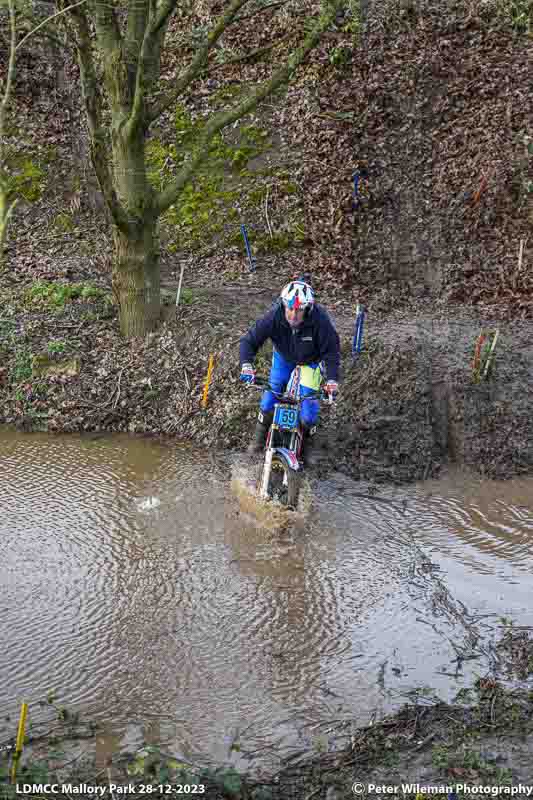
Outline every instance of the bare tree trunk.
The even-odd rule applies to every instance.
[[[115,227],[114,237],[113,290],[119,306],[119,317],[121,333],[127,338],[143,336],[157,325],[160,313],[159,250],[157,244],[157,227],[155,221],[146,223],[133,234],[126,235]]]
[[[113,129],[112,137],[114,168],[114,182],[119,200],[127,213],[129,224],[127,230],[115,226],[114,237],[113,289],[119,307],[119,317],[121,332],[127,338],[144,335],[157,325],[160,313],[159,234],[156,215],[153,209],[153,192],[146,175],[144,132],[140,129],[128,135],[122,127],[118,126]]]

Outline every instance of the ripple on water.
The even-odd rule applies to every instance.
[[[230,729],[253,724],[259,732],[272,732],[275,721],[312,707],[320,719],[329,702],[342,705],[344,714],[360,716],[399,688],[435,682],[433,672],[453,656],[445,639],[425,623],[436,594],[431,574],[420,573],[420,548],[441,566],[446,587],[471,603],[473,597],[496,611],[507,604],[497,598],[511,588],[517,600],[531,595],[531,512],[520,496],[461,492],[422,488],[380,491],[379,498],[360,497],[367,489],[337,476],[314,487],[316,501],[304,523],[287,530],[262,530],[247,524],[208,457],[193,450],[120,437],[93,441],[70,437],[10,436],[1,441],[3,469],[0,528],[6,555],[0,567],[3,592],[0,602],[7,646],[0,652],[1,704],[12,712],[22,697],[35,701],[55,687],[65,702],[79,704],[101,719],[128,720],[161,712],[184,720],[173,732],[179,749],[202,746],[217,755]],[[437,621],[444,634],[462,635],[444,616]],[[294,736],[294,727],[285,725],[284,731]]]
[[[509,569],[530,570],[533,565],[533,512],[531,506],[531,482],[517,480],[503,483],[472,481],[472,485],[457,477],[435,485],[431,484],[431,493],[428,498],[425,491],[416,496],[414,512],[419,519],[424,521],[425,541],[431,544],[435,549],[465,561],[473,569],[487,575],[508,573]]]

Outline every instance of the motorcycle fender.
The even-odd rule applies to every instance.
[[[279,454],[284,460],[289,468],[293,470],[293,471],[297,471],[301,469],[301,467],[297,457],[293,451],[287,448],[283,447],[277,447],[272,450]]]

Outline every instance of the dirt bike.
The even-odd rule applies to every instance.
[[[259,486],[259,496],[266,500],[275,500],[285,506],[296,508],[300,489],[300,477],[303,467],[304,432],[300,418],[301,406],[304,399],[318,399],[332,405],[333,399],[321,390],[301,396],[298,389],[283,393],[275,392],[268,382],[257,378],[251,387],[270,390],[276,397],[273,420],[267,435],[265,446],[265,459]],[[292,383],[299,386],[299,380]]]

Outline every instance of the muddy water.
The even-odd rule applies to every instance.
[[[183,447],[121,437],[90,439],[1,433],[0,438],[1,481],[0,488],[1,585],[0,719],[17,710],[21,701],[36,702],[54,688],[60,701],[108,724],[115,733],[115,746],[147,736],[166,741],[168,748],[190,757],[226,758],[231,741],[241,730],[243,755],[276,741],[300,749],[313,743],[312,725],[334,719],[366,720],[375,709],[386,710],[403,703],[412,687],[431,686],[448,699],[484,664],[484,647],[501,615],[513,616],[517,623],[533,625],[533,480],[491,485],[465,477],[362,497],[366,488],[338,475],[313,487],[316,501],[303,522],[278,534],[256,527],[242,513],[225,474],[207,456]],[[476,659],[457,663],[459,653],[471,653]]]

